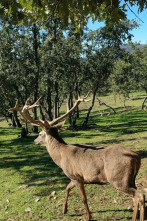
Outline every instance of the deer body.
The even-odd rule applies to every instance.
[[[83,183],[106,183],[107,181],[106,176],[104,170],[104,162],[103,158],[104,158],[105,151],[104,147],[100,148],[94,148],[87,146],[79,146],[69,145],[67,144],[61,139],[58,140],[59,136],[58,134],[58,138],[55,138],[55,135],[45,135],[46,131],[42,131],[39,136],[34,142],[39,145],[44,144],[46,147],[48,152],[52,158],[55,163],[59,166],[70,179],[74,180],[78,180]],[[57,130],[55,134],[57,135]],[[45,140],[44,136],[46,136]]]
[[[51,122],[39,120],[34,120],[29,116],[28,110],[33,108],[38,105],[38,101],[34,105],[30,106],[28,104],[29,100],[27,100],[26,104],[23,109],[19,108],[17,102],[15,107],[10,109],[9,111],[18,110],[24,118],[33,124],[37,124],[43,128],[39,135],[35,140],[35,144],[41,145],[45,145],[49,154],[53,160],[64,172],[71,180],[66,189],[66,193],[64,202],[63,207],[63,212],[66,213],[67,211],[67,203],[70,190],[76,186],[80,191],[85,208],[87,217],[87,220],[91,220],[91,214],[88,206],[87,199],[85,191],[84,184],[104,184],[108,183],[112,184],[115,188],[120,190],[123,192],[133,196],[134,200],[134,210],[133,214],[132,221],[136,221],[137,217],[138,210],[140,207],[140,221],[144,221],[145,205],[145,198],[143,194],[138,191],[135,185],[135,179],[138,172],[141,164],[140,155],[120,145],[113,145],[105,147],[92,147],[84,145],[70,145],[66,144],[64,140],[60,137],[58,133],[58,129],[62,127],[63,123],[56,124],[58,121],[65,117],[75,109],[83,99],[78,99],[76,103],[72,109],[67,113]]]
[[[39,145],[44,144],[46,147],[48,152],[52,158],[54,162],[58,165],[71,180],[77,180],[85,184],[92,183],[96,183],[100,184],[111,183],[115,182],[116,187],[121,186],[118,181],[119,180],[121,184],[124,174],[126,179],[129,167],[129,172],[128,176],[132,175],[132,177],[136,175],[140,167],[141,160],[139,155],[133,151],[129,150],[124,147],[119,145],[115,145],[104,147],[93,147],[81,145],[68,145],[60,138],[58,134],[57,129],[53,128],[52,132],[48,134],[44,131],[41,132],[39,136],[34,142]],[[115,180],[116,177],[117,183]]]

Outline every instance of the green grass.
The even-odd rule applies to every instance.
[[[51,220],[62,221],[69,221],[85,220],[85,210],[79,193],[76,188],[72,190],[69,199],[69,212],[65,215],[62,214],[62,206],[65,194],[65,188],[69,180],[63,173],[59,167],[57,167],[49,156],[44,146],[36,146],[33,141],[37,135],[31,134],[25,139],[19,139],[20,130],[11,127],[7,127],[6,122],[1,121],[0,134],[0,221],[47,221]],[[118,110],[118,114],[106,116],[109,111],[105,106],[100,108],[96,105],[91,115],[88,127],[84,130],[80,128],[88,103],[80,106],[85,110],[81,112],[81,117],[78,123],[79,127],[73,131],[68,129],[66,124],[60,133],[67,143],[75,144],[78,143],[83,144],[83,143],[96,146],[107,145],[115,143],[120,143],[127,147],[140,153],[142,158],[142,165],[136,180],[138,189],[145,194],[147,200],[147,115],[147,111],[140,111],[142,93],[135,93],[128,104],[128,107],[125,111],[120,100],[114,107]],[[132,215],[132,198],[116,190],[110,185],[103,186],[97,185],[85,185],[86,189],[89,206],[94,220],[130,220]],[[112,106],[113,96],[111,95],[101,98],[107,103],[111,101]],[[104,116],[100,118],[99,111],[104,111]],[[55,190],[55,195],[50,195]],[[146,218],[147,221],[147,213]]]

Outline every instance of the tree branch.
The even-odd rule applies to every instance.
[[[136,14],[130,7],[127,2],[125,2],[130,11],[143,23],[145,22],[139,18]]]

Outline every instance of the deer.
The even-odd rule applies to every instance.
[[[33,125],[40,126],[42,129],[38,137],[34,141],[36,145],[45,145],[50,156],[57,166],[61,168],[66,176],[70,179],[70,183],[66,186],[65,197],[63,205],[63,214],[67,213],[68,207],[68,199],[70,191],[75,187],[79,189],[85,209],[86,213],[86,221],[92,220],[92,216],[87,202],[87,198],[85,190],[84,184],[112,184],[116,189],[121,191],[133,197],[134,205],[132,221],[136,221],[139,210],[140,212],[140,221],[144,221],[145,211],[145,198],[144,194],[138,191],[135,183],[135,179],[141,165],[141,158],[138,153],[124,147],[124,146],[117,144],[104,147],[93,147],[86,145],[71,145],[66,143],[61,137],[57,131],[65,124],[65,118],[75,110],[81,102],[88,102],[87,98],[89,95],[82,98],[78,97],[75,101],[73,107],[64,114],[56,118],[51,121],[43,120],[39,118],[39,120],[34,120],[30,115],[29,111],[34,108],[39,107],[40,103],[39,102],[41,98],[38,99],[34,104],[30,105],[30,98],[27,99],[24,107],[19,107],[18,99],[14,107],[9,109],[10,112],[15,110],[19,112],[25,121]],[[64,121],[58,122],[63,119]]]

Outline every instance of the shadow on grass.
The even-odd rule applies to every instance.
[[[61,189],[65,189],[65,185],[69,182],[69,179],[65,176],[60,168],[53,162],[48,153],[46,149],[46,147],[42,147],[34,145],[33,142],[36,136],[30,136],[30,137],[23,139],[17,138],[19,139],[13,139],[10,143],[6,145],[5,142],[1,141],[0,146],[0,150],[1,154],[0,159],[0,168],[2,169],[7,168],[15,170],[21,174],[24,178],[24,182],[23,183],[19,183],[20,185],[37,186],[48,186],[46,190],[46,191],[42,189],[38,194],[39,195],[48,195],[52,190],[57,191]],[[56,183],[61,185],[56,185],[52,185]],[[3,134],[5,131],[4,129]],[[11,133],[13,134],[12,130]]]
[[[121,210],[108,210],[98,211],[100,210],[92,212],[91,213],[91,214],[100,213],[100,214],[108,212],[114,212],[116,214],[117,212],[117,216],[119,216],[119,212],[128,212],[128,211],[132,213],[133,216],[133,210],[131,209],[127,210],[129,209],[123,209]],[[74,217],[81,217],[85,215],[86,217],[86,214],[84,213],[80,213],[82,214],[72,214],[69,216]],[[107,219],[108,220],[124,220],[124,217],[120,218],[116,218],[115,217]],[[145,220],[147,220],[147,207],[145,207]],[[99,219],[91,219],[91,221],[99,221]],[[132,220],[132,217],[130,216],[131,217],[127,217],[127,220]],[[137,219],[139,220],[139,215],[138,213]],[[103,219],[100,220],[103,221]],[[104,220],[106,220],[105,218]]]
[[[77,126],[77,130],[90,130],[97,129],[103,132],[108,132],[112,133],[113,132],[117,132],[123,134],[128,134],[140,132],[145,131],[147,131],[147,126],[146,128],[147,122],[147,111],[133,111],[124,113],[101,117],[96,114],[99,112],[95,111],[94,111],[90,117],[89,120],[89,122],[86,128],[78,127]],[[82,125],[84,118],[80,118],[80,120],[78,120],[78,125]]]
[[[24,184],[35,186],[48,186],[47,191],[51,191],[53,187],[55,191],[59,189],[64,189],[69,180],[63,173],[61,169],[57,166],[54,163],[50,157],[45,147],[40,147],[33,144],[36,137],[32,135],[25,139],[16,138],[9,141],[5,140],[0,142],[0,150],[1,154],[0,159],[0,168],[12,168],[15,170],[20,172],[24,177]],[[98,131],[97,134],[91,133],[87,134],[83,133],[83,130],[73,131],[70,130],[62,131],[61,135],[66,141],[66,137],[71,137],[76,139],[82,136],[88,140],[89,144],[92,143],[93,136],[100,136],[99,131],[111,133],[116,133],[118,136],[122,134],[129,134],[147,131],[147,122],[146,118],[147,112],[143,111],[137,111],[124,114],[120,114],[116,115],[93,119],[94,118],[90,119],[90,124],[93,123],[92,127],[90,126],[84,130],[90,130],[90,128]],[[14,128],[5,129],[7,128],[1,128],[1,136],[13,135],[19,131]],[[120,137],[118,142],[117,138],[109,140],[104,141],[104,144],[117,143],[121,142]],[[139,151],[142,158],[147,158],[147,151]],[[39,193],[42,195],[47,195],[49,192],[43,191]],[[133,139],[128,136],[128,141]],[[61,185],[54,185],[54,183],[59,184]]]
[[[147,150],[139,150],[141,151],[137,151],[140,155],[142,159],[147,158]]]
[[[129,210],[126,209],[122,210],[108,210],[98,211],[100,210],[93,212],[91,212],[91,215],[94,216],[92,214],[96,214],[94,213],[100,214],[108,212],[114,212],[116,215],[116,212],[118,216],[119,214],[119,212],[128,212],[129,211],[133,213],[133,210]],[[74,217],[81,217],[85,215],[86,217],[86,214],[84,213],[80,213],[82,214],[72,214],[69,216]],[[107,220],[120,220],[124,220],[124,217],[120,218],[113,218],[115,217],[111,218],[108,219]],[[92,219],[89,221],[100,221],[99,219]],[[133,218],[131,217],[126,218],[129,220],[130,220]],[[101,221],[102,221],[103,219],[101,219]],[[105,219],[103,220],[105,220],[107,219]]]

